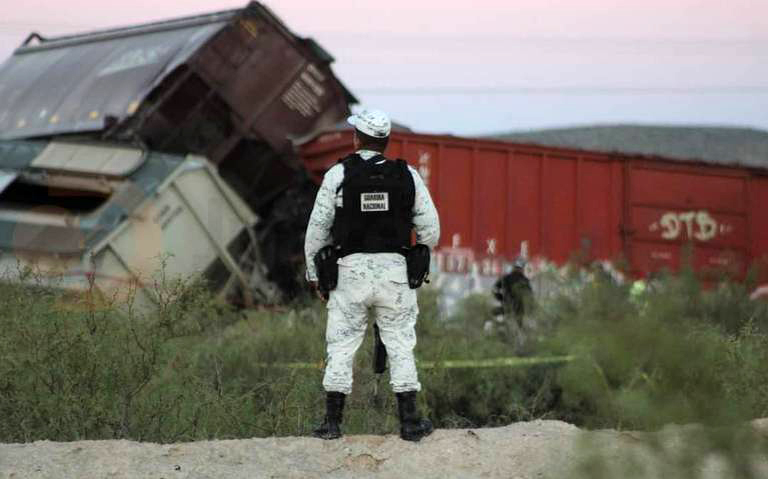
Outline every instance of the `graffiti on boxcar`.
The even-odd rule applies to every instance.
[[[472,248],[462,246],[462,236],[458,233],[451,235],[451,246],[441,248],[435,251],[435,263],[439,272],[465,274],[475,273],[484,276],[494,277],[502,274],[511,267],[512,262],[498,252],[498,238],[486,238],[485,242],[486,246],[485,255],[478,253]],[[522,241],[519,256],[528,258],[528,241]]]
[[[493,238],[491,238],[486,240],[487,246],[486,253],[492,256],[496,254],[497,245],[497,240]]]
[[[719,222],[707,211],[701,210],[702,211],[670,212],[663,214],[659,221],[652,223],[649,227],[649,231],[653,232],[660,231],[662,239],[673,240],[683,238],[694,239],[701,241],[709,241],[720,235],[730,234],[733,230],[733,226]]]
[[[440,290],[439,305],[442,314],[447,316],[454,312],[462,300],[472,294],[489,295],[494,284],[500,276],[512,270],[514,262],[510,259],[499,256],[489,257],[478,257],[471,249],[446,247],[435,251],[435,263],[432,268],[433,281],[432,286]],[[582,267],[575,270],[570,265],[560,265],[542,256],[537,256],[529,259],[525,267],[525,274],[530,280],[534,291],[534,295],[538,298],[548,297],[568,291],[563,284],[575,284],[584,285],[594,280],[596,276],[607,277],[618,284],[623,284],[627,279],[624,273],[612,261],[606,260],[596,261],[587,267]]]

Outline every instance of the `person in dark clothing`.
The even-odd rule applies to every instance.
[[[513,270],[496,281],[493,288],[493,296],[502,304],[494,309],[494,314],[507,317],[514,316],[518,326],[522,327],[522,321],[524,316],[530,309],[532,305],[533,292],[529,280],[524,273],[525,259],[521,258],[517,258],[514,263]]]

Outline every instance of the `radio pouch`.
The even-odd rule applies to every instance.
[[[318,277],[318,288],[321,294],[327,299],[330,292],[336,288],[338,283],[338,250],[334,245],[329,245],[319,250],[315,256],[314,261]]]
[[[430,268],[430,250],[426,245],[420,244],[416,244],[408,250],[406,257],[408,280],[410,288],[413,289],[419,288],[424,282],[429,283],[428,277]]]

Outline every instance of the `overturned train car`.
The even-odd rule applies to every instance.
[[[311,39],[296,36],[267,7],[256,1],[241,9],[110,30],[52,38],[33,33],[0,68],[0,140],[72,137],[137,145],[150,150],[184,155],[195,154],[207,157],[230,186],[264,220],[257,234],[266,252],[268,268],[287,290],[294,288],[296,272],[281,260],[285,243],[295,242],[295,215],[285,214],[292,201],[277,201],[290,189],[289,196],[302,197],[304,172],[294,153],[293,144],[339,122],[349,114],[349,104],[357,101],[331,71],[332,57]]]
[[[267,301],[276,293],[264,278],[254,232],[257,219],[251,210],[221,178],[214,167],[202,157],[171,155],[114,145],[57,142],[0,141],[0,269],[7,279],[26,279],[37,285],[41,282],[80,292],[96,290],[109,298],[132,295],[138,305],[152,305],[157,297],[155,289],[161,277],[167,279],[201,277],[230,301],[244,304]]]

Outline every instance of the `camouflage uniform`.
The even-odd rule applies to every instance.
[[[373,308],[389,358],[391,387],[395,393],[420,390],[413,352],[416,343],[415,326],[418,314],[416,291],[409,288],[404,256],[396,253],[354,253],[339,260],[339,279],[337,288],[330,293],[326,334],[327,350],[326,369],[323,384],[326,391],[348,394],[352,391],[353,358],[363,339],[367,325],[366,318],[368,307]],[[343,165],[336,165],[327,172],[317,196],[307,229],[305,247],[308,280],[317,281],[313,257],[323,247],[332,243],[330,231],[334,221],[336,207],[343,205],[343,189],[337,196],[336,192],[344,177]],[[415,194],[413,223],[417,241],[432,248],[436,246],[439,238],[439,222],[437,212],[425,184],[415,170],[409,167],[414,179]],[[366,161],[376,156],[376,152],[363,150],[356,152]]]

